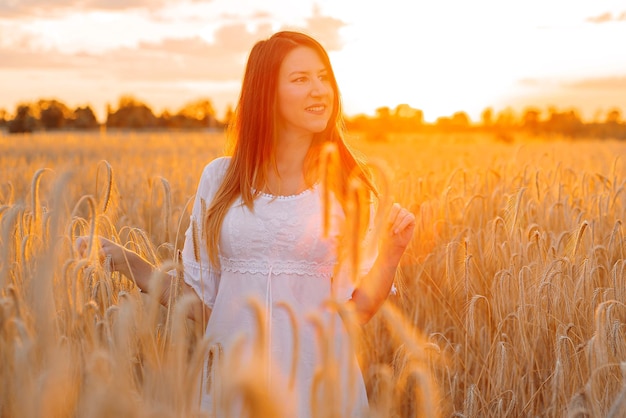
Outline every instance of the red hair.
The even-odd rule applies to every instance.
[[[268,39],[257,42],[250,52],[245,71],[240,95],[233,120],[229,128],[227,152],[232,157],[223,181],[208,209],[205,222],[207,234],[207,249],[212,264],[219,265],[218,251],[219,238],[224,217],[235,199],[240,196],[247,207],[252,211],[254,198],[266,187],[269,170],[276,168],[274,150],[277,134],[277,92],[278,76],[281,65],[286,56],[297,47],[308,47],[317,53],[327,70],[334,96],[332,109],[328,124],[322,132],[315,134],[305,161],[304,178],[310,188],[317,179],[321,151],[326,144],[331,143],[336,147],[339,166],[336,181],[332,182],[333,191],[345,210],[349,178],[353,176],[361,180],[372,193],[376,195],[376,190],[363,163],[356,158],[346,145],[343,137],[345,128],[343,122],[339,90],[328,54],[319,42],[304,33],[283,31],[275,34]]]

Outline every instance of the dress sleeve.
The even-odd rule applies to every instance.
[[[220,280],[220,272],[211,265],[206,248],[206,238],[208,232],[204,230],[204,212],[211,203],[222,181],[230,160],[226,157],[221,157],[208,164],[203,171],[195,197],[188,229],[185,234],[185,242],[182,252],[182,258],[185,283],[192,287],[206,306],[212,308],[215,302]]]

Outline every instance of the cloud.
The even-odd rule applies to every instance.
[[[68,68],[68,58],[72,61],[70,67],[76,67],[76,59],[64,55],[56,51],[48,51],[44,54],[39,53],[27,50],[18,50],[14,49],[0,48],[0,69],[25,69]]]
[[[6,87],[0,96],[0,106],[9,108],[20,101],[44,97],[56,97],[78,104],[88,102],[100,109],[115,96],[125,92],[135,94],[160,108],[174,108],[195,97],[209,96],[219,108],[236,101],[248,53],[256,41],[268,38],[282,24],[270,13],[256,11],[252,18],[234,14],[227,19],[222,14],[211,17],[210,22],[219,22],[219,26],[209,34],[199,25],[186,23],[182,29],[178,26],[181,22],[180,16],[169,22],[155,21],[152,14],[115,13],[110,21],[82,20],[80,11],[70,19],[42,19],[42,25],[22,25],[23,19],[0,19],[0,70]],[[302,19],[300,29],[316,37],[329,50],[341,49],[342,41],[340,30],[345,24],[338,19],[314,13]],[[124,43],[108,42],[107,33],[125,28]],[[40,7],[44,0],[27,0],[27,7]],[[58,0],[62,6],[78,3],[78,0]],[[128,4],[141,5],[143,0],[130,0]],[[147,16],[153,19],[145,25],[141,20]],[[28,17],[28,21],[37,23],[37,18]],[[119,16],[131,16],[125,20]]]
[[[601,90],[616,91],[620,90],[622,91],[626,91],[626,75],[621,76],[605,77],[591,78],[579,80],[566,84],[567,87],[575,89],[582,89]]]
[[[46,11],[50,12],[54,9],[62,8],[61,9],[73,7],[78,3],[81,3],[77,0],[58,0],[51,6],[49,1],[43,0],[4,0],[0,2],[0,16],[3,16],[4,18],[30,14],[39,11]]]
[[[234,20],[219,27],[214,31],[210,42],[200,36],[188,34],[172,35],[159,40],[140,40],[124,45],[112,46],[102,53],[94,53],[94,49],[87,45],[82,48],[65,49],[61,46],[41,42],[45,37],[44,33],[37,34],[24,31],[12,24],[0,25],[0,68],[27,69],[63,68],[102,74],[122,79],[179,80],[212,80],[219,81],[240,79],[247,55],[256,41],[270,37],[274,31],[270,15],[263,12],[256,12],[257,24],[251,27],[248,22]],[[328,50],[339,50],[342,46],[340,31],[346,24],[339,19],[322,15],[316,8],[310,17],[305,19],[305,25],[300,29],[315,36]],[[65,6],[73,3],[94,4],[110,0],[59,0],[60,4]],[[44,0],[27,0],[25,4],[32,7],[42,4]],[[149,0],[131,0],[128,4],[139,5]]]
[[[613,21],[613,17],[612,13],[608,12],[607,12],[600,15],[594,17],[590,17],[585,20],[592,23],[600,24],[609,22]]]
[[[261,39],[271,36],[273,31],[270,24],[260,24],[253,33],[247,31],[245,23],[235,23],[233,24],[220,27],[214,34],[215,42],[218,47],[228,50],[243,51],[248,52],[254,43]]]
[[[100,10],[122,10],[142,8],[158,8],[166,4],[166,0],[89,0],[80,2],[80,5],[86,9],[93,10],[93,9]]]
[[[154,42],[142,41],[135,47],[119,47],[101,54],[93,54],[84,52],[70,53],[62,53],[58,49],[34,50],[25,45],[19,48],[0,45],[0,69],[72,69],[85,73],[109,77],[113,76],[121,80],[178,81],[198,81],[202,80],[223,81],[240,80],[246,57],[254,42],[270,35],[272,31],[270,25],[259,25],[254,32],[248,31],[244,24],[237,23],[221,27],[214,35],[214,42],[208,42],[201,37],[169,38]]]
[[[108,11],[120,11],[134,9],[148,9],[153,10],[164,6],[169,3],[173,3],[173,0],[53,0],[2,0],[0,3],[0,16],[7,17],[27,16],[30,15],[47,16],[66,13],[68,12],[101,10]],[[192,0],[196,3],[208,2],[212,0]]]
[[[626,91],[626,75],[617,75],[613,76],[588,78],[565,81],[558,78],[525,78],[518,80],[517,84],[522,87],[538,89],[563,88],[570,90],[593,90],[598,91],[602,90],[613,91]]]
[[[614,16],[611,12],[607,12],[597,16],[587,18],[586,21],[597,24],[601,24],[620,21],[626,21],[626,10],[618,16]]]
[[[204,80],[226,81],[238,78],[241,72],[242,52],[230,51],[208,43],[198,37],[188,39],[166,39],[158,43],[142,43],[136,48],[119,48],[103,54],[74,53],[66,54],[53,49],[41,52],[0,49],[0,69],[37,69],[48,70],[65,69],[107,78],[113,77],[123,80],[163,81]]]
[[[340,34],[340,29],[346,26],[346,23],[339,19],[334,18],[334,17],[321,15],[319,8],[316,7],[313,12],[312,16],[306,19],[306,30],[309,32],[324,45],[324,47],[330,51],[342,49],[343,43]]]
[[[517,84],[522,87],[527,88],[539,89],[557,86],[559,85],[559,81],[551,78],[522,78],[517,81]]]

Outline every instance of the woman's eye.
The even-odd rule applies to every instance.
[[[299,77],[297,78],[292,81],[297,82],[299,83],[304,82],[306,81],[306,77]]]

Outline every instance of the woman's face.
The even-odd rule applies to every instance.
[[[328,68],[324,64],[316,52],[311,48],[299,46],[287,54],[280,67],[278,77],[277,92],[278,130],[279,137],[295,135],[300,136],[322,132],[326,127],[333,110],[334,94]]]

